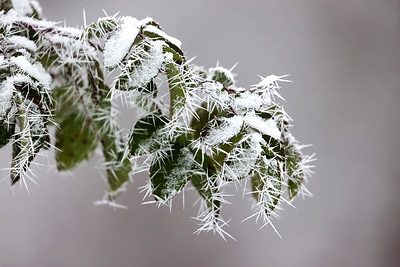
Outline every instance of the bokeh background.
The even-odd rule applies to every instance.
[[[145,176],[138,176],[118,202],[128,206],[129,210],[115,210],[111,208],[94,206],[93,202],[103,196],[106,186],[95,167],[96,159],[75,169],[72,176],[60,174],[45,166],[38,171],[38,186],[31,183],[29,192],[17,186],[10,190],[6,171],[0,172],[3,181],[0,185],[0,266],[149,266],[365,266],[400,266],[400,158],[400,2],[396,0],[289,1],[285,0],[214,0],[192,1],[177,0],[161,1],[115,0],[111,1],[53,0],[41,0],[45,15],[49,20],[64,21],[70,26],[83,25],[83,8],[89,23],[103,15],[102,8],[109,14],[130,15],[140,19],[149,16],[160,22],[166,32],[180,39],[189,58],[196,56],[195,63],[210,67],[218,62],[227,68],[239,63],[235,69],[240,86],[246,87],[259,81],[257,75],[288,74],[293,82],[282,84],[282,93],[286,100],[284,107],[294,120],[293,134],[302,142],[314,144],[306,152],[317,152],[316,173],[310,180],[308,187],[314,196],[305,200],[297,199],[294,203],[298,209],[287,207],[275,224],[283,238],[279,238],[270,227],[259,230],[253,222],[239,223],[250,214],[250,202],[240,197],[231,197],[232,204],[223,209],[224,218],[233,218],[228,230],[238,241],[225,241],[209,232],[195,236],[196,222],[189,217],[196,216],[197,208],[191,206],[196,197],[192,191],[185,194],[185,210],[179,197],[171,210],[141,204],[142,195],[137,188],[145,183]],[[0,168],[7,168],[10,158],[10,149],[0,151]],[[129,110],[121,119],[133,117]]]

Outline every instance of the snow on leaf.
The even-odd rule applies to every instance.
[[[57,27],[55,22],[44,21],[35,19],[27,16],[23,16],[13,9],[9,11],[5,14],[0,14],[1,19],[0,21],[5,24],[19,23],[23,23],[28,25],[32,28],[39,29],[45,29]]]
[[[19,36],[15,35],[8,38],[8,41],[13,44],[19,47],[24,48],[31,51],[32,52],[36,52],[37,48],[36,44],[34,42],[27,38],[23,36]]]
[[[234,85],[235,82],[234,77],[234,76],[231,71],[223,67],[219,66],[212,68],[209,69],[209,72],[208,79],[211,80],[221,83],[224,87],[228,87]]]
[[[202,83],[202,88],[204,92],[209,98],[212,101],[224,109],[227,109],[230,104],[232,103],[232,99],[229,95],[228,91],[224,90],[223,91],[223,86],[221,83],[213,82],[207,82],[209,81]]]
[[[229,118],[217,118],[213,120],[208,124],[206,124],[205,129],[202,130],[206,132],[206,135],[202,141],[206,144],[212,146],[227,142],[231,138],[237,135],[240,131],[242,127],[243,123],[243,116],[234,116]]]
[[[273,118],[267,120],[262,118],[259,116],[253,113],[249,113],[244,116],[244,120],[248,125],[262,133],[262,134],[271,136],[272,137],[279,140],[281,135],[281,133],[277,126],[276,122],[272,119]]]
[[[305,188],[303,184],[307,177],[312,174],[310,162],[314,160],[313,155],[309,156],[304,155],[301,151],[302,146],[299,143],[291,134],[286,134],[284,140],[284,146],[286,165],[286,171],[289,177],[288,180],[288,191],[290,200],[300,193],[300,194],[307,195],[309,194]]]
[[[0,119],[3,119],[7,114],[10,109],[13,102],[12,100],[13,96],[13,95],[16,91],[15,84],[29,84],[33,85],[35,83],[29,77],[21,74],[16,74],[16,75],[9,77],[7,77],[7,79],[1,83],[0,88]]]
[[[230,152],[226,158],[221,172],[224,179],[236,181],[247,177],[253,169],[255,165],[263,150],[262,145],[261,145],[264,141],[262,137],[259,133],[252,133],[245,136],[235,148]]]
[[[17,66],[26,73],[37,80],[38,81],[43,85],[47,86],[51,84],[52,79],[50,75],[43,67],[40,63],[36,63],[32,64],[25,56],[18,56],[16,57],[11,57],[10,61]]]
[[[32,6],[31,8],[30,1],[28,0],[12,0],[13,5],[13,9],[17,11],[21,16],[25,16],[29,15],[33,13]]]
[[[161,37],[167,41],[171,43],[177,47],[180,48],[182,44],[180,40],[176,38],[170,36],[160,29],[153,25],[146,25],[143,30],[145,32],[150,32],[155,34]]]
[[[251,91],[245,91],[241,93],[234,99],[234,107],[237,109],[242,109],[246,110],[253,109],[259,109],[265,104],[269,102],[270,101],[265,101],[261,95],[254,93],[249,92]]]
[[[8,77],[6,80],[1,83],[0,88],[0,121],[2,121],[9,111],[11,107],[12,103],[12,101],[13,93],[15,89],[13,79],[12,77]]]
[[[132,17],[122,17],[121,20],[120,28],[114,32],[112,36],[105,42],[104,53],[104,63],[105,67],[112,68],[117,66],[129,52],[130,49],[139,31],[141,25],[139,21]]]
[[[142,88],[148,85],[151,81],[159,72],[161,68],[164,61],[163,46],[166,44],[162,41],[155,41],[147,40],[147,41],[135,47],[130,58],[129,59],[123,72],[114,83],[116,88],[122,90],[129,90],[133,89]],[[147,47],[148,51],[144,48]]]

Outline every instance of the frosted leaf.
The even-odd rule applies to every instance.
[[[202,85],[204,92],[209,96],[210,96],[213,101],[224,108],[226,108],[232,101],[231,97],[230,97],[228,92],[225,90],[223,90],[223,86],[221,83],[209,82],[204,82]]]
[[[229,139],[237,135],[240,131],[243,124],[243,118],[240,116],[233,116],[235,117],[228,118],[224,118],[218,119],[223,122],[219,125],[212,125],[219,121],[217,120],[212,121],[215,123],[211,123],[210,128],[207,134],[204,139],[204,143],[208,145],[215,145],[227,142]]]
[[[7,78],[7,80],[3,82],[0,86],[0,120],[2,120],[6,115],[12,104],[12,100],[11,100],[13,95],[14,87],[13,83],[10,78]]]
[[[192,175],[193,159],[194,156],[188,148],[183,148],[181,151],[181,156],[177,160],[176,168],[171,171],[168,176],[165,177],[166,182],[165,189],[161,190],[161,195],[165,195],[170,197],[170,198],[174,197],[178,193],[179,193],[182,188],[182,177],[188,178]]]
[[[159,202],[159,204],[168,204],[174,196],[181,192],[186,185],[190,177],[197,171],[192,169],[195,165],[194,156],[188,147],[182,147],[176,142],[171,148],[171,150],[163,151],[166,153],[157,153],[152,164],[151,165],[149,170],[151,177],[151,186],[153,194]]]
[[[8,39],[10,43],[11,43],[19,47],[24,48],[33,52],[37,51],[37,47],[35,43],[27,38],[23,36],[18,36],[14,35],[16,36],[12,36]]]
[[[41,148],[49,146],[49,138],[45,124],[46,124],[46,117],[42,115],[38,106],[29,100],[22,101],[22,95],[18,93],[17,97],[21,100],[17,102],[18,114],[20,122],[20,131],[15,134],[15,140],[13,144],[13,155],[11,173],[12,185],[21,179],[25,182],[25,177],[32,179],[28,175],[33,173],[29,167]]]
[[[156,130],[148,140],[143,140],[138,144],[138,148],[136,152],[137,155],[145,155],[149,154],[155,150],[155,148],[161,147],[163,140],[163,138],[166,136],[159,136],[164,134],[160,130]]]
[[[105,43],[104,52],[104,63],[105,67],[112,68],[118,65],[128,53],[139,31],[141,24],[138,20],[132,17],[122,17],[120,27]]]
[[[15,88],[14,84],[17,83],[31,83],[33,82],[29,77],[19,74],[16,75],[11,77],[9,77],[4,81],[1,83],[0,88],[0,118],[4,118],[11,107],[12,103],[12,97],[15,90]]]
[[[228,155],[223,166],[222,175],[226,178],[230,180],[236,180],[244,178],[248,176],[253,169],[257,162],[263,150],[261,145],[264,141],[262,137],[259,133],[252,133],[242,140],[240,144],[231,151]]]
[[[162,37],[166,40],[179,48],[180,48],[182,44],[181,41],[176,38],[170,36],[163,31],[153,25],[146,25],[144,30],[147,31],[151,32],[157,35]]]
[[[221,83],[226,87],[233,85],[235,82],[233,73],[229,70],[223,67],[219,66],[212,68],[209,69],[209,72],[208,79],[211,80],[217,81]]]
[[[159,72],[162,65],[164,61],[163,48],[166,42],[160,41],[149,41],[150,50],[146,53],[142,48],[136,54],[134,50],[134,57],[130,59],[127,65],[127,69],[132,68],[132,70],[128,73],[129,77],[129,83],[130,87],[140,88],[146,86]],[[139,61],[140,64],[134,65]]]
[[[244,118],[245,122],[250,126],[265,135],[268,135],[274,138],[279,140],[281,135],[281,133],[277,126],[276,122],[272,119],[267,120],[253,113],[251,113],[244,116]]]
[[[44,85],[48,85],[50,84],[52,79],[49,73],[45,70],[41,64],[37,63],[32,64],[25,56],[19,56],[17,57],[11,57],[11,63],[15,64],[17,66],[26,73],[34,78]]]

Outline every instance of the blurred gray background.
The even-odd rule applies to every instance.
[[[97,160],[74,169],[74,177],[62,175],[45,167],[36,172],[39,177],[37,186],[31,183],[29,195],[24,188],[10,188],[7,178],[0,184],[0,266],[218,266],[400,266],[400,171],[399,167],[400,135],[400,2],[395,0],[288,1],[284,0],[251,1],[221,0],[185,1],[181,0],[157,1],[114,0],[110,1],[41,0],[45,16],[51,20],[66,21],[69,26],[83,25],[82,9],[85,9],[88,23],[103,15],[102,8],[109,14],[130,15],[140,19],[149,15],[159,22],[167,33],[180,39],[189,58],[197,55],[195,63],[209,67],[216,65],[217,59],[225,68],[240,63],[235,69],[240,86],[246,87],[259,81],[258,75],[289,74],[293,83],[283,83],[281,93],[286,99],[284,106],[294,120],[293,134],[302,142],[314,144],[306,152],[317,152],[316,173],[310,180],[308,187],[315,196],[303,200],[298,198],[294,203],[298,209],[287,207],[275,224],[284,239],[280,239],[269,227],[259,230],[253,222],[239,223],[250,214],[250,202],[240,197],[231,198],[232,204],[223,209],[224,218],[232,218],[229,231],[238,240],[226,242],[211,233],[195,235],[196,222],[189,217],[197,215],[197,207],[190,206],[197,197],[191,192],[187,192],[185,210],[179,197],[171,212],[166,208],[158,209],[151,205],[140,205],[142,196],[137,188],[145,183],[145,176],[138,176],[118,202],[129,206],[129,210],[114,210],[110,208],[93,206],[93,202],[102,198],[106,185],[93,167]],[[0,168],[6,168],[10,159],[9,148],[1,151]],[[1,177],[7,177],[7,172],[1,171]]]

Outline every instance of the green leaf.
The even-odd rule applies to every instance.
[[[96,135],[96,129],[91,118],[86,118],[81,114],[76,111],[74,111],[62,121],[59,128],[56,133],[56,147],[60,150],[57,150],[56,154],[57,168],[60,170],[67,170],[73,168],[79,163],[88,158],[96,147],[98,142],[98,139]]]
[[[118,90],[127,91],[137,90],[140,92],[144,92],[149,91],[149,88],[158,89],[152,85],[154,85],[153,80],[158,74],[162,67],[162,64],[164,59],[162,54],[164,45],[157,44],[151,40],[143,39],[136,46],[133,50],[121,73],[114,82],[114,88]]]
[[[262,135],[262,136],[265,141],[265,145],[263,145],[264,153],[269,159],[277,157],[278,158],[285,158],[285,154],[283,146],[280,141],[268,135]]]
[[[204,174],[196,174],[191,177],[191,182],[196,189],[200,195],[205,201],[209,210],[215,210],[218,216],[220,209],[220,201],[215,196],[219,194],[218,186],[216,176],[217,172],[214,166],[214,161],[210,157],[205,154],[202,155],[201,152],[198,152],[195,157],[195,159],[198,163],[198,164],[202,166]]]
[[[116,19],[108,17],[107,18],[103,18],[98,20],[98,21],[91,24],[84,30],[83,34],[86,38],[90,39],[94,37],[105,38],[109,33],[113,31],[118,27],[118,23]]]
[[[299,192],[301,185],[304,181],[305,175],[303,170],[301,167],[300,163],[302,160],[302,154],[298,148],[294,139],[288,138],[284,139],[285,164],[286,170],[289,176],[288,182],[289,200],[293,199]]]
[[[131,164],[128,158],[123,157],[124,153],[122,145],[122,141],[117,128],[115,126],[108,128],[110,129],[103,134],[101,141],[103,148],[103,153],[105,158],[108,177],[108,181],[111,191],[117,191],[122,186],[129,180],[129,176],[131,169]]]
[[[168,118],[162,115],[156,113],[152,113],[139,120],[134,127],[129,137],[129,144],[130,150],[132,155],[136,156],[140,156],[152,153],[161,147],[162,138],[158,131],[164,127],[168,123]]]
[[[38,106],[32,102],[28,101],[23,101],[20,95],[17,95],[16,99],[17,107],[17,121],[20,131],[15,134],[14,137],[11,170],[11,181],[13,185],[20,180],[26,173],[31,163],[37,155],[41,148],[48,148],[50,140],[46,125],[47,121],[46,115],[40,113],[40,110]]]
[[[146,87],[138,88],[138,92],[140,92],[140,94],[136,97],[135,101],[138,107],[150,113],[159,112],[160,110],[157,104],[157,103],[153,100],[157,98],[157,86],[156,84],[152,79],[147,85]]]
[[[152,163],[150,169],[150,175],[153,189],[153,193],[157,200],[166,201],[170,200],[176,195],[181,192],[186,185],[189,179],[193,176],[194,172],[192,169],[194,165],[193,155],[189,148],[185,147],[178,143],[175,143],[172,147],[170,152],[165,155],[156,157]]]
[[[204,101],[201,106],[201,107],[197,108],[195,112],[197,114],[192,119],[190,124],[190,128],[193,129],[192,138],[192,139],[196,139],[199,138],[202,131],[205,125],[211,120],[215,118],[219,115],[220,115],[215,105],[212,107],[210,107],[209,103]]]
[[[245,134],[242,130],[241,132],[229,139],[226,143],[219,145],[219,149],[214,152],[216,153],[212,156],[213,160],[217,163],[217,166],[222,166],[227,156],[238,144],[241,141]]]
[[[15,130],[15,126],[16,120],[14,116],[8,121],[6,121],[0,122],[0,148],[4,146],[9,143],[9,142],[12,138],[13,133],[14,135]]]
[[[261,144],[257,138],[254,138],[254,133],[253,136],[245,135],[242,137],[238,136],[236,140],[236,144],[224,160],[224,164],[223,168],[224,174],[223,179],[229,181],[236,180],[240,180],[245,178],[249,176],[259,160],[261,154],[260,153],[259,147]]]
[[[53,89],[52,94],[54,101],[53,117],[56,122],[60,123],[66,118],[74,115],[75,110],[74,106],[76,106],[74,103],[74,87],[73,89],[71,84],[67,84],[60,86]]]
[[[282,182],[283,180],[281,166],[279,162],[275,160],[270,160],[264,157],[259,161],[258,167],[251,179],[252,183],[252,188],[253,196],[257,202],[262,202],[262,207],[264,208],[267,215],[270,215],[272,211],[274,211],[278,204],[281,197],[282,191]]]
[[[179,65],[173,62],[166,63],[166,72],[168,80],[169,89],[170,95],[170,119],[174,118],[178,115],[180,111],[185,105],[186,98],[185,97],[185,80]]]
[[[184,54],[182,50],[170,40],[166,34],[162,34],[162,31],[160,27],[156,22],[152,21],[151,22],[147,24],[142,27],[142,33],[153,40],[161,40],[165,42],[169,47],[168,52],[172,52],[174,56],[174,60],[176,60],[176,62],[180,64],[184,61]],[[154,31],[150,28],[153,26],[159,30]],[[149,26],[151,27],[146,27]]]

